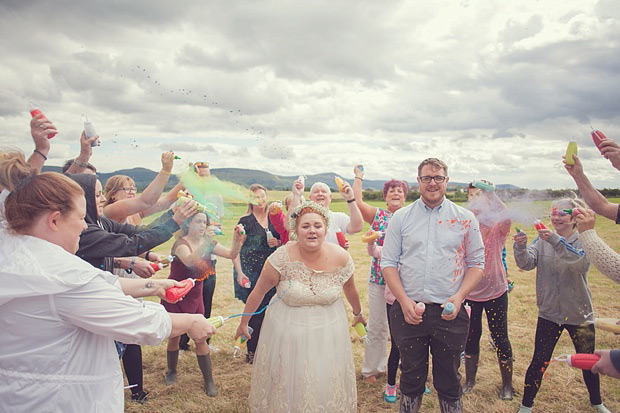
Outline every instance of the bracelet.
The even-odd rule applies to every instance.
[[[359,180],[363,181],[363,178],[361,177],[355,176],[354,179],[361,179]]]
[[[356,315],[354,311],[352,311],[352,313],[354,317],[358,317],[358,316],[362,315],[362,311],[360,308],[360,312],[357,314]]]
[[[160,173],[163,173],[169,176],[171,175],[171,172],[166,171],[162,169],[161,168]]]
[[[88,164],[86,163],[84,163],[76,159],[72,162],[79,166],[83,168],[87,168],[88,166]]]
[[[356,201],[356,199],[354,198],[351,199],[346,201],[348,203],[352,203]]]
[[[33,152],[38,154],[43,157],[46,162],[48,159],[42,152],[36,149]]]
[[[150,256],[151,251],[147,251],[145,254],[145,260],[150,261],[149,258],[149,254]]]
[[[130,264],[130,266],[126,271],[130,274],[131,274],[133,270],[134,264],[136,260],[135,256],[134,258],[133,256]]]

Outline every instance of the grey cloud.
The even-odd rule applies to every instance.
[[[511,44],[527,38],[532,37],[541,32],[543,28],[542,16],[538,15],[532,15],[526,22],[520,23],[512,20],[508,20],[504,29],[499,33],[499,37],[505,44]]]

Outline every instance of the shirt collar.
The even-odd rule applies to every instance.
[[[437,206],[433,208],[428,207],[420,197],[420,200],[419,198],[421,207],[424,211],[429,212],[435,211],[439,212],[445,204],[447,200],[447,197],[444,195],[442,202],[442,203]]]

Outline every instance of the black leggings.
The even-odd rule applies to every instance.
[[[564,329],[568,331],[574,346],[576,353],[593,353],[595,346],[595,331],[593,325],[580,326],[564,324],[560,325],[545,319],[538,317],[535,339],[535,346],[532,360],[526,373],[523,399],[522,404],[528,407],[532,407],[534,399],[540,387],[544,371],[552,357],[553,351]],[[594,405],[601,404],[599,374],[594,374],[588,370],[583,370],[583,378],[589,393],[590,403]]]
[[[390,332],[391,343],[391,347],[387,363],[387,384],[394,386],[396,383],[396,376],[399,364],[400,358],[400,354],[394,338],[392,334],[391,322],[389,316],[392,305],[390,304],[386,304],[387,308],[388,320],[388,324]]]
[[[489,329],[497,350],[498,359],[502,361],[510,360],[513,356],[511,344],[508,337],[507,319],[508,301],[508,293],[506,292],[501,296],[492,300],[481,302],[466,300],[466,303],[470,305],[471,311],[468,336],[465,348],[465,353],[469,355],[479,355],[480,351],[480,340],[482,332],[482,311],[485,310]]]
[[[143,390],[143,381],[142,358],[141,346],[134,344],[127,344],[125,351],[122,357],[122,360],[125,373],[129,385],[138,385],[130,389],[133,394],[141,393]]]

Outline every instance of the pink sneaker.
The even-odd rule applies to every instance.
[[[383,396],[384,397],[384,401],[388,403],[396,403],[397,399],[396,388],[395,384],[394,386],[387,384],[386,384]]]

